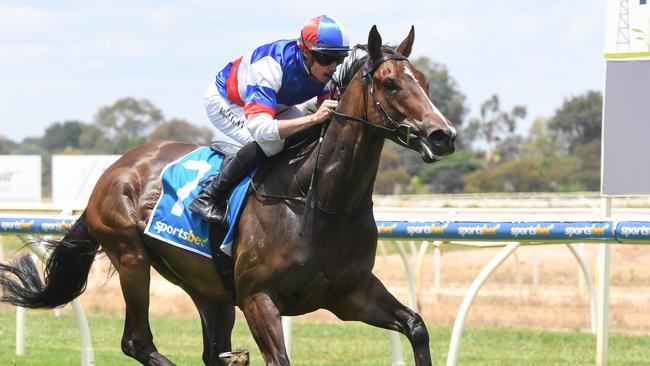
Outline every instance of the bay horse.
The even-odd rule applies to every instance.
[[[126,308],[125,323],[121,344],[124,353],[145,365],[174,365],[155,347],[148,319],[150,272],[151,265],[166,279],[179,286],[191,297],[200,315],[204,341],[202,359],[206,365],[223,365],[218,353],[231,350],[231,333],[235,319],[235,306],[241,308],[266,365],[290,365],[282,335],[281,315],[301,315],[323,307],[343,320],[354,320],[405,334],[412,345],[416,366],[431,365],[428,333],[421,317],[395,299],[372,273],[378,236],[372,209],[372,191],[385,138],[420,153],[424,162],[431,163],[454,151],[455,129],[427,97],[428,79],[408,61],[414,39],[414,30],[395,48],[384,46],[375,25],[369,33],[365,56],[350,65],[341,79],[342,96],[329,126],[320,139],[299,149],[286,150],[263,164],[254,178],[254,189],[244,205],[237,231],[234,256],[234,296],[210,259],[145,236],[143,232],[161,191],[160,173],[164,166],[195,149],[198,145],[176,142],[150,142],[128,151],[106,171],[97,182],[86,209],[61,241],[55,243],[46,264],[44,284],[34,264],[24,256],[15,262],[0,265],[3,301],[32,308],[51,308],[67,303],[84,292],[90,267],[101,246],[118,273]]]

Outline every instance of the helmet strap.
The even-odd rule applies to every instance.
[[[316,61],[315,62],[314,56],[310,54],[311,51],[305,48],[301,48],[302,55],[303,61],[304,64],[307,69],[310,78],[316,80],[317,80],[311,71],[311,68]],[[307,53],[311,59],[311,63],[309,65],[306,61],[306,57]]]

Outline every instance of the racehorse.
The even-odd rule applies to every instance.
[[[231,350],[231,333],[235,318],[235,305],[241,309],[264,360],[269,365],[290,365],[282,335],[281,315],[300,315],[322,308],[330,311],[343,320],[354,320],[404,333],[412,345],[416,366],[431,365],[428,333],[421,317],[395,299],[372,273],[378,236],[372,209],[372,191],[385,138],[420,153],[424,162],[431,163],[454,151],[455,129],[427,97],[428,79],[408,61],[414,39],[414,27],[397,47],[382,46],[381,36],[373,25],[364,49],[368,54],[350,65],[341,78],[341,99],[328,127],[320,138],[299,148],[286,150],[261,166],[253,181],[253,189],[244,205],[236,235],[234,257],[234,293],[209,259],[142,234],[161,191],[160,173],[164,166],[195,149],[196,145],[177,142],[150,142],[130,150],[104,172],[95,187],[85,210],[66,235],[54,245],[46,266],[44,284],[40,278],[33,262],[24,257],[15,262],[0,265],[3,301],[27,307],[48,308],[63,305],[84,292],[90,267],[101,246],[118,273],[126,307],[125,324],[121,344],[124,353],[145,365],[173,365],[154,345],[148,317],[150,274],[151,266],[190,295],[201,316],[204,346],[202,358],[206,365],[222,365],[217,354]]]

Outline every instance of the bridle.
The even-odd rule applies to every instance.
[[[372,76],[378,67],[385,62],[392,60],[400,61],[409,59],[405,56],[400,54],[387,54],[367,65],[363,72],[363,93],[364,113],[363,118],[359,118],[341,113],[333,110],[332,115],[338,119],[364,123],[370,127],[381,131],[390,135],[394,135],[397,139],[399,144],[408,148],[410,143],[411,138],[416,138],[418,137],[410,132],[411,126],[401,122],[404,120],[397,121],[388,113],[378,100],[375,93],[374,82]],[[375,108],[382,119],[388,122],[389,127],[385,127],[368,121],[368,113],[367,96],[369,92],[371,95]],[[338,83],[332,79],[334,87],[340,90]]]

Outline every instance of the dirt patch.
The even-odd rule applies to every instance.
[[[576,260],[565,245],[548,245],[533,247],[522,247],[493,274],[484,286],[470,312],[467,324],[483,326],[510,326],[569,330],[580,329],[586,331],[590,329],[590,305],[586,285],[581,285],[580,273]],[[471,249],[471,250],[442,251],[440,274],[440,289],[435,287],[433,250],[429,250],[424,262],[419,309],[428,325],[452,325],[464,293],[480,270],[501,249]],[[647,246],[612,246],[611,265],[610,312],[610,330],[633,333],[650,333],[650,316],[646,310],[650,303],[650,250]],[[108,264],[106,259],[102,259],[93,266],[86,291],[81,299],[86,311],[91,314],[99,313],[123,316],[124,306],[117,276],[106,279]],[[180,289],[153,273],[151,291],[151,310],[152,314],[195,317],[197,313],[191,301]],[[393,294],[405,304],[409,302],[407,279],[401,257],[397,254],[378,256],[374,272]],[[596,273],[597,245],[585,245],[584,258],[595,279]],[[300,320],[336,321],[335,317],[324,310],[301,316]],[[538,263],[537,275],[533,267]],[[72,311],[68,305],[63,311]]]

